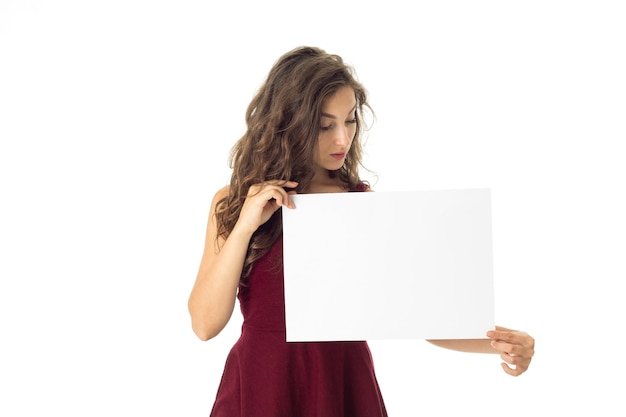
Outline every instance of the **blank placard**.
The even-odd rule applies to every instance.
[[[449,190],[333,193],[293,195],[295,209],[283,208],[283,234],[286,320],[287,341],[331,341],[422,338],[427,339],[484,338],[487,330],[494,328],[493,271],[490,189],[461,189]]]

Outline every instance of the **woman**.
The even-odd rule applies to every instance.
[[[231,156],[232,175],[230,184],[216,193],[210,210],[205,248],[196,280],[189,299],[192,328],[200,339],[207,340],[216,336],[229,321],[238,297],[244,319],[241,336],[229,354],[211,415],[218,416],[363,416],[374,417],[387,415],[375,374],[370,352],[366,341],[349,342],[287,343],[285,335],[281,208],[294,209],[290,194],[362,191],[370,191],[368,184],[358,177],[362,151],[363,111],[369,108],[365,90],[339,56],[328,54],[318,48],[302,47],[286,53],[275,63],[262,87],[249,105],[246,116],[247,131],[234,147]],[[534,339],[525,333],[498,327],[487,332],[487,339],[430,341],[439,346],[462,351],[501,354],[503,371],[516,377],[526,371],[534,353]]]

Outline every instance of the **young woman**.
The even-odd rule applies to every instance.
[[[244,320],[241,336],[229,354],[211,414],[215,417],[232,416],[260,417],[357,416],[387,416],[367,342],[286,343],[285,333],[281,209],[294,209],[290,194],[369,191],[369,186],[359,178],[362,150],[363,111],[369,108],[366,91],[340,57],[312,47],[301,47],[286,53],[275,63],[262,87],[249,105],[246,116],[247,132],[234,146],[231,156],[232,175],[230,184],[216,193],[210,210],[205,247],[198,274],[189,299],[189,307],[193,330],[202,341],[215,337],[229,321],[238,297]],[[431,342],[439,346],[462,351],[501,354],[503,370],[514,377],[526,371],[534,353],[534,339],[525,333],[498,327],[487,331],[485,340],[440,340]]]

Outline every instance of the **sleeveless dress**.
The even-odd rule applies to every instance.
[[[244,320],[240,337],[229,353],[211,414],[212,417],[386,417],[387,413],[375,374],[371,353],[366,341],[334,342],[286,342],[283,268],[282,264],[283,248],[282,235],[266,255],[256,262],[245,286],[239,286],[238,298]]]

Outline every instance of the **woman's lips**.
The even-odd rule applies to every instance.
[[[345,157],[346,153],[345,152],[343,153],[337,153],[331,154],[332,157],[337,160],[343,159]]]

